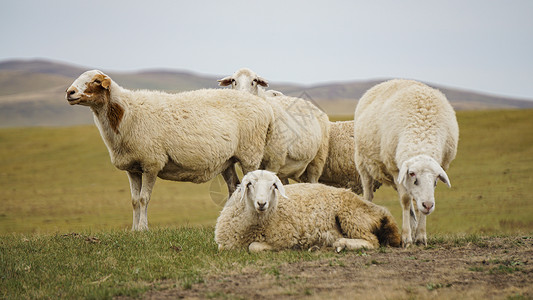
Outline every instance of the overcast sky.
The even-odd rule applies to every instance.
[[[184,70],[213,75],[228,75],[241,67],[249,67],[270,81],[310,84],[337,81],[363,80],[396,77],[416,79],[437,84],[503,95],[533,99],[533,1],[504,0],[388,1],[244,1],[156,1],[68,0],[60,1],[0,0],[0,60],[19,58],[45,58],[108,71],[125,71],[160,68]]]

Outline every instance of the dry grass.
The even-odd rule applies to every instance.
[[[131,228],[131,209],[129,187],[126,174],[112,166],[106,149],[94,125],[64,128],[24,128],[0,129],[0,203],[0,234],[15,232],[48,232],[92,229]],[[504,111],[480,111],[458,112],[460,139],[458,155],[448,172],[452,183],[452,190],[439,184],[436,194],[436,210],[428,219],[428,233],[505,233],[528,232],[533,230],[533,203],[530,188],[533,184],[533,110],[508,110]],[[219,177],[217,181],[200,185],[158,180],[149,207],[149,221],[151,226],[213,225],[221,208],[221,198],[226,189]],[[401,217],[397,196],[391,188],[383,187],[376,194],[376,203],[387,206],[399,221]]]

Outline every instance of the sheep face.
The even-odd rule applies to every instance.
[[[419,155],[408,160],[403,163],[400,169],[397,182],[405,187],[405,188],[416,201],[418,209],[423,214],[428,215],[435,210],[435,204],[434,191],[437,184],[437,180],[441,180],[451,188],[451,184],[446,173],[438,163],[431,157],[424,155]]]
[[[241,199],[245,200],[247,206],[254,209],[259,215],[264,214],[270,210],[274,209],[277,206],[278,194],[287,199],[283,185],[277,176],[272,172],[261,170],[256,171],[250,172],[245,176],[243,178],[241,186]]]
[[[237,71],[232,75],[219,80],[219,86],[227,86],[231,85],[232,90],[233,89],[245,91],[258,96],[259,90],[258,92],[259,87],[257,86],[268,87],[268,81],[260,77],[254,72],[251,70],[246,68],[242,68]]]
[[[104,104],[106,100],[106,95],[109,95],[109,91],[111,83],[111,79],[106,75],[100,71],[96,70],[88,71],[79,76],[66,91],[66,100],[72,105],[98,106]]]

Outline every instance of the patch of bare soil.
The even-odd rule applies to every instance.
[[[444,299],[533,299],[533,237],[517,237],[482,238],[474,241],[451,241],[437,242],[427,247],[413,247],[408,249],[384,248],[379,250],[352,252],[331,258],[314,261],[309,261],[266,267],[247,267],[238,272],[231,272],[205,278],[204,283],[194,285],[189,289],[179,288],[149,291],[142,297],[146,299],[174,299],[178,298],[197,299],[213,298],[226,299],[277,299],[281,298],[296,299]]]

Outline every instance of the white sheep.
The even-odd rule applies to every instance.
[[[393,218],[387,209],[364,200],[347,189],[341,189],[320,184],[302,183],[284,186],[273,172],[258,170],[245,175],[241,184],[227,202],[217,221],[215,229],[215,240],[220,250],[235,249],[247,249],[252,252],[267,250],[296,249],[309,249],[317,247],[333,247],[337,250],[365,248],[372,249],[381,245],[400,246],[400,232]]]
[[[355,166],[354,157],[354,120],[350,121],[344,121],[330,122],[329,141],[329,147],[328,154],[319,182],[329,185],[342,188],[348,188],[357,194],[362,194],[363,190],[359,174]],[[373,191],[377,190],[381,184],[375,180],[373,187]]]
[[[260,165],[273,118],[272,107],[261,98],[239,91],[215,89],[194,91],[175,94],[144,90],[134,91],[123,88],[102,72],[97,70],[84,72],[66,91],[66,97],[69,103],[89,106],[94,114],[94,120],[107,147],[114,167],[127,172],[129,178],[133,205],[133,230],[143,230],[148,228],[147,207],[157,177],[169,180],[199,183],[206,182],[222,172],[231,194],[238,181],[233,164],[239,162],[245,172],[256,170]]]
[[[274,97],[284,95],[280,92],[275,90],[269,90],[265,91],[262,87],[268,87],[268,81],[261,77],[251,70],[247,68],[241,68],[231,75],[218,80],[220,86],[227,86],[231,85],[232,89],[247,91],[252,94],[257,95],[261,97]]]
[[[328,150],[324,166],[318,181],[325,184],[337,187],[349,188],[357,194],[362,194],[363,190],[359,178],[354,162],[353,122],[354,121],[348,121],[344,122],[329,122],[329,143]],[[281,93],[273,90],[264,91],[261,87],[268,87],[268,81],[258,75],[253,71],[247,68],[241,68],[232,75],[219,80],[219,85],[224,86],[231,85],[232,89],[237,89],[249,92],[262,97],[270,101],[279,101],[285,99],[285,97],[277,98],[277,96],[284,96]],[[375,182],[373,188],[374,192],[382,184]],[[290,108],[290,101],[284,101],[284,108]],[[305,177],[298,179],[301,181],[314,182]],[[268,98],[275,96],[276,99]]]
[[[272,137],[268,143],[261,168],[275,172],[286,184],[289,177],[297,181],[303,181],[317,183],[326,161],[329,139],[329,117],[310,102],[300,98],[287,96],[280,94],[275,97],[266,97],[260,86],[268,86],[267,81],[248,69],[244,68],[239,70],[232,75],[220,80],[220,85],[223,86],[231,84],[233,89],[246,91],[255,95],[262,95],[272,107],[275,118],[275,122]],[[274,165],[271,160],[274,156],[276,161],[281,162],[281,165]],[[265,93],[275,93],[273,90]]]
[[[373,194],[371,187],[374,180],[395,187],[398,192],[402,209],[402,241],[404,248],[413,243],[413,233],[415,242],[427,245],[426,228],[426,218],[435,208],[434,190],[439,179],[451,187],[449,179],[445,171],[456,156],[459,132],[457,121],[453,108],[441,92],[416,81],[406,80],[392,80],[377,85],[367,91],[360,100],[355,110],[354,122],[355,138],[355,163],[362,180],[365,200],[373,201]],[[412,199],[416,200],[417,208],[420,213],[418,224],[413,209]]]

